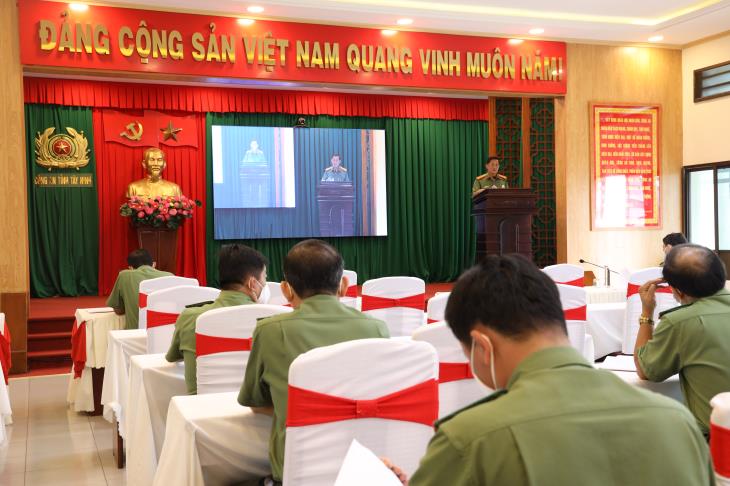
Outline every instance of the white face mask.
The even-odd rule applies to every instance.
[[[490,369],[491,377],[492,381],[495,386],[495,389],[493,389],[483,382],[478,376],[475,369],[473,360],[474,354],[475,341],[473,338],[472,341],[470,355],[470,359],[469,363],[471,368],[472,374],[477,381],[485,388],[491,392],[495,391],[497,389],[496,378],[496,374],[494,360],[493,347],[490,339],[486,335],[482,334],[489,342],[490,346]]]
[[[262,290],[256,299],[257,304],[267,304],[270,298],[270,290],[268,285],[266,284],[262,284],[256,280],[257,283],[262,286]]]

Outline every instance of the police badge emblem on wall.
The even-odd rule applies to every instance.
[[[36,163],[50,171],[53,169],[79,169],[89,164],[89,154],[88,143],[83,131],[76,131],[74,128],[66,127],[67,134],[61,133],[53,135],[56,127],[48,127],[42,134],[38,132],[35,140],[36,150]]]

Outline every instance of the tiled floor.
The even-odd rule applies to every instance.
[[[66,405],[66,393],[69,374],[40,377],[10,379],[9,388],[14,424],[7,427],[9,442],[0,447],[0,484],[4,486],[37,486],[48,485],[99,486],[112,485],[116,486],[125,484],[124,470],[116,468],[112,453],[112,426],[101,417],[88,417],[69,410]]]

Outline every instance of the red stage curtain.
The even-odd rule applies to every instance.
[[[129,182],[143,178],[145,174],[141,164],[144,148],[132,148],[103,140],[104,110],[93,109],[93,128],[98,137],[94,146],[97,164],[97,188],[99,211],[99,295],[109,295],[119,271],[127,267],[126,256],[132,250],[138,247],[135,233],[130,226],[128,220],[119,215],[119,207],[125,200],[124,193]],[[198,209],[193,219],[186,222],[180,230],[178,245],[178,261],[176,275],[198,278],[202,286],[206,283],[205,250],[205,207],[206,200],[205,127],[205,114],[196,114],[198,148],[161,146],[167,157],[167,167],[164,174],[165,178],[178,184],[185,195],[200,200],[204,206]]]
[[[483,100],[339,93],[326,93],[299,91],[255,90],[236,88],[204,87],[148,84],[117,83],[96,81],[34,78],[25,77],[24,82],[25,102],[74,106],[136,110],[149,109],[162,111],[261,113],[283,113],[297,115],[324,115],[354,117],[435,119],[440,120],[488,120],[488,100]]]

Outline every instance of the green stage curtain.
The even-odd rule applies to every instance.
[[[29,244],[31,295],[36,297],[97,295],[98,255],[98,214],[91,109],[50,105],[26,104],[25,112],[27,164],[28,170]],[[82,132],[88,142],[89,164],[79,169],[46,169],[36,162],[36,136],[50,127],[56,127],[52,135],[67,134],[66,127]],[[37,176],[91,176],[93,185],[89,187],[54,187],[35,184]]]
[[[475,253],[475,231],[471,215],[471,184],[480,172],[486,155],[488,135],[487,123],[482,121],[447,121],[435,120],[315,116],[306,118],[308,126],[314,128],[347,128],[382,129],[386,130],[388,226],[388,237],[362,237],[325,239],[339,249],[345,259],[345,268],[357,271],[359,282],[385,276],[404,275],[420,277],[429,282],[452,281],[473,262]],[[211,140],[211,125],[294,126],[297,116],[274,114],[221,114],[209,113],[206,118],[207,140]],[[212,146],[207,145],[207,230],[208,236],[207,255],[208,285],[218,285],[217,252],[221,245],[234,240],[213,240]],[[282,279],[282,262],[289,248],[300,239],[261,239],[239,241],[260,250],[270,261],[268,279],[275,282]]]

